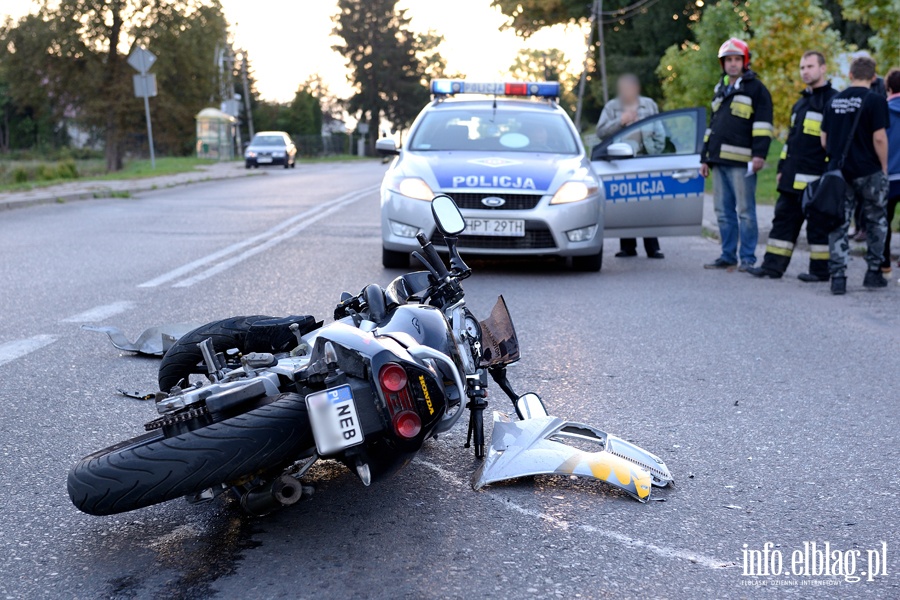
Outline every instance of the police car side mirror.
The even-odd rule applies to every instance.
[[[399,150],[394,140],[387,138],[381,138],[376,141],[375,149],[377,153],[384,156],[393,155],[399,155]]]
[[[631,158],[635,156],[634,149],[629,143],[613,143],[608,146],[605,151],[605,158],[610,159],[618,159]]]

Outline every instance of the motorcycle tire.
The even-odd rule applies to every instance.
[[[243,353],[269,351],[264,348],[245,348],[248,330],[258,321],[272,319],[273,317],[261,315],[253,316],[238,316],[209,323],[187,333],[171,346],[162,359],[158,373],[159,390],[168,391],[193,374],[205,374],[207,370],[197,367],[204,360],[198,344],[208,338],[212,339],[214,351],[217,353],[236,348]]]
[[[271,398],[272,402],[248,412],[197,430],[166,439],[159,430],[120,443],[85,457],[70,470],[68,477],[68,491],[72,502],[80,511],[93,515],[110,515],[142,508],[191,494],[223,483],[231,485],[264,472],[280,471],[315,444],[305,403],[299,394],[285,393]]]

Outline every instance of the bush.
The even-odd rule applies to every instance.
[[[49,181],[57,179],[57,169],[49,164],[39,164],[35,170],[34,178],[38,181]]]
[[[18,167],[12,171],[12,176],[13,182],[18,184],[25,183],[29,180],[29,176],[27,171],[23,167]]]
[[[75,162],[72,160],[67,160],[58,164],[56,168],[56,177],[59,179],[77,179],[79,176]]]

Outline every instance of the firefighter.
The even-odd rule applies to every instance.
[[[786,271],[804,220],[801,204],[802,192],[810,182],[817,180],[826,169],[826,156],[821,144],[821,123],[826,108],[837,93],[826,78],[827,68],[824,55],[816,51],[807,51],[800,60],[800,76],[807,86],[793,107],[787,141],[782,151],[777,176],[779,196],[775,208],[775,214],[762,265],[747,271],[758,278],[781,278]],[[807,238],[810,248],[809,272],[799,274],[799,279],[806,282],[829,281],[829,264],[828,229],[812,220],[807,223]]]
[[[748,45],[740,39],[731,38],[720,46],[718,55],[723,74],[715,89],[711,105],[712,115],[705,137],[701,158],[701,176],[708,177],[712,172],[714,204],[721,238],[722,253],[714,262],[704,265],[708,269],[732,269],[740,263],[739,270],[746,271],[756,263],[755,251],[758,238],[755,197],[757,174],[764,166],[773,134],[773,108],[770,93],[750,68],[751,57]]]

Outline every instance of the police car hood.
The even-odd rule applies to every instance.
[[[493,153],[449,151],[406,152],[402,169],[405,175],[420,176],[430,173],[432,177],[424,177],[435,191],[447,191],[473,189],[501,189],[524,193],[548,193],[556,189],[564,181],[576,175],[583,164],[583,158],[577,155],[546,153]]]

